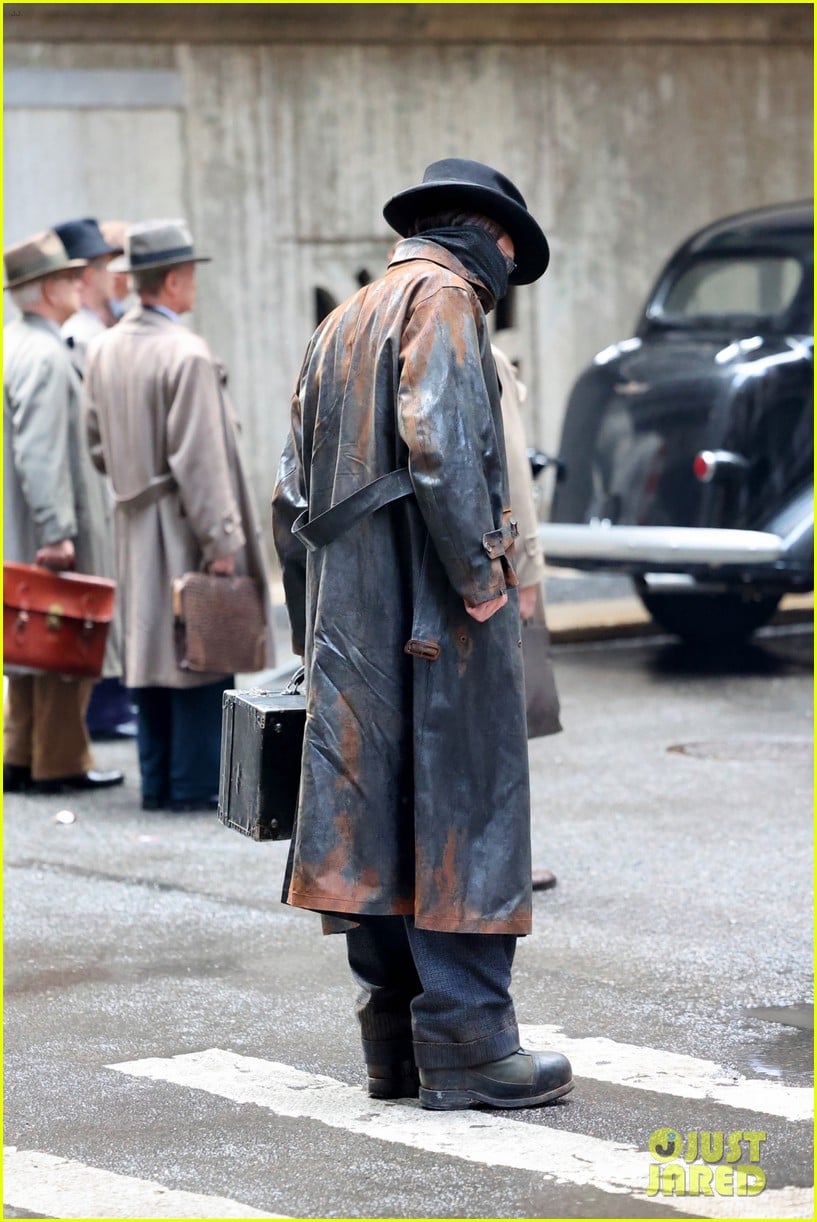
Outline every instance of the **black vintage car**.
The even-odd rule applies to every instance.
[[[651,616],[666,629],[690,640],[745,637],[771,617],[783,593],[813,588],[813,206],[805,202],[762,208],[717,221],[690,237],[670,258],[650,294],[634,336],[600,352],[574,385],[567,407],[549,523],[540,530],[549,564],[628,573]]]

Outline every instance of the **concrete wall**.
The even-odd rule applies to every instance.
[[[531,441],[555,449],[566,396],[579,369],[598,349],[627,334],[662,260],[682,237],[720,214],[811,194],[812,76],[810,5],[316,6],[186,6],[32,6],[6,22],[5,244],[70,215],[140,218],[151,215],[187,215],[201,249],[217,260],[200,270],[200,302],[194,323],[230,367],[250,468],[264,516],[287,423],[290,392],[314,318],[316,287],[340,299],[356,289],[358,273],[378,274],[393,237],[379,213],[388,195],[419,180],[424,164],[444,155],[464,155],[494,163],[517,182],[552,241],[552,267],[540,283],[516,294],[514,328],[498,337],[523,366]]]

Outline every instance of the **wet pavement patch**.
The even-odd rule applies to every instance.
[[[813,1005],[808,1002],[779,1006],[745,1008],[744,1013],[750,1016],[767,1022],[780,1024],[797,1028],[802,1030],[813,1031],[814,1023],[814,1014]]]

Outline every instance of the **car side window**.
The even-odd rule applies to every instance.
[[[798,260],[792,256],[749,255],[732,259],[701,259],[681,273],[667,293],[663,305],[663,316],[687,317],[742,314],[751,313],[761,317],[779,314],[791,304],[801,280],[802,268]]]

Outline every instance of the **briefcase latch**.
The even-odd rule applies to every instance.
[[[62,623],[63,609],[60,604],[52,604],[46,614],[46,627],[49,631],[56,632],[60,631]]]

